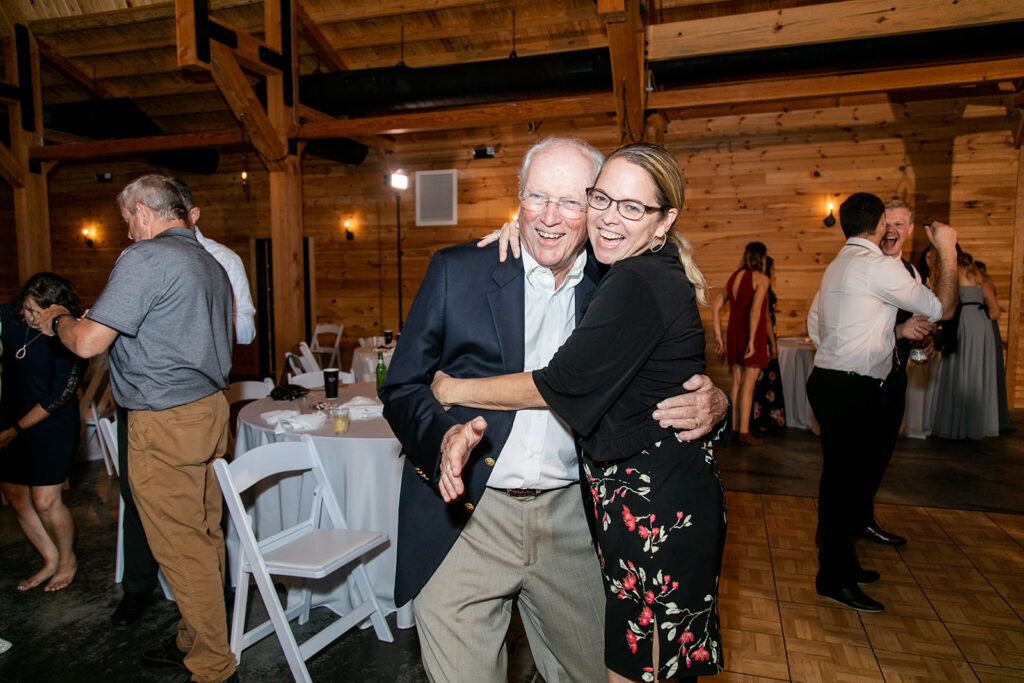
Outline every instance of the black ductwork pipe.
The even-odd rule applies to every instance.
[[[414,69],[403,65],[355,71],[311,74],[299,78],[300,102],[333,116],[357,117],[379,112],[458,106],[532,98],[609,91],[612,83],[610,60],[608,49],[600,48],[582,51]]]
[[[1024,21],[1003,24],[869,39],[844,41],[757,51],[712,55],[650,63],[650,68],[658,88],[667,88],[745,80],[774,75],[801,73],[832,73],[898,67],[945,60],[986,57],[1001,58],[1024,53],[1020,37],[1024,34]]]

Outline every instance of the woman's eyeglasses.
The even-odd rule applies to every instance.
[[[647,213],[664,210],[661,207],[648,206],[637,200],[626,199],[614,200],[601,190],[590,187],[587,191],[588,205],[602,212],[615,203],[618,212],[623,218],[633,221],[640,221]]]

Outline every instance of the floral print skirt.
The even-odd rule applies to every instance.
[[[682,442],[670,437],[626,459],[599,463],[583,457],[585,484],[590,490],[590,506],[606,590],[605,659],[607,668],[631,679],[654,681],[652,639],[659,638],[659,678],[717,674],[724,668],[718,611],[718,586],[726,528],[725,496],[710,442]]]

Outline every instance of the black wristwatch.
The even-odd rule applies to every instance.
[[[54,336],[57,336],[58,332],[58,324],[61,318],[66,317],[74,317],[69,313],[61,313],[56,316],[51,322],[51,331]]]

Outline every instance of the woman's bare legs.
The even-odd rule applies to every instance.
[[[74,525],[70,510],[63,504],[61,484],[47,486],[31,487],[32,502],[44,526],[57,549],[59,557],[57,569],[44,589],[48,592],[64,589],[72,580],[77,572],[77,558],[73,550]]]
[[[740,420],[739,409],[740,403],[739,399],[740,395],[741,379],[741,373],[742,367],[738,365],[731,365],[730,367],[732,378],[732,382],[730,392],[730,399],[732,403],[732,431],[739,431]]]
[[[743,366],[740,370],[739,402],[738,415],[739,423],[737,428],[740,433],[747,433],[749,429],[750,416],[752,409],[752,405],[753,395],[757,379],[760,372],[760,368]]]
[[[45,561],[43,567],[34,575],[18,583],[18,590],[28,590],[37,586],[51,577],[57,572],[60,556],[57,546],[47,531],[33,504],[30,486],[0,482],[0,488],[14,509],[23,532]]]

